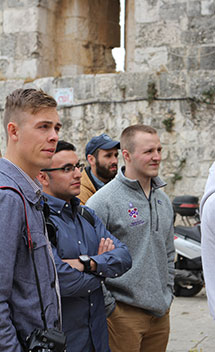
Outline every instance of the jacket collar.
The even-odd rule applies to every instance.
[[[5,158],[1,158],[0,161],[0,172],[8,178],[11,179],[12,183],[15,183],[14,187],[21,191],[21,192],[30,203],[36,204],[40,198],[42,194],[42,186],[41,186],[38,181],[38,184],[33,181],[29,183],[28,177],[24,177],[23,174],[25,174],[23,170],[22,171],[18,168],[11,162]],[[7,184],[1,184],[1,186],[10,186]],[[32,186],[33,182],[34,182],[35,187]]]
[[[50,195],[46,193],[44,193],[45,198],[47,198],[49,207],[55,212],[55,213],[60,214],[66,209],[69,208],[73,211],[72,212],[76,211],[78,204],[79,206],[80,201],[77,197],[73,197],[70,202],[70,204],[69,205],[66,201],[56,197]]]
[[[132,188],[137,190],[138,189],[141,187],[139,182],[138,180],[134,180],[127,178],[124,174],[125,170],[125,166],[122,166],[118,173],[116,177],[118,179],[122,182],[126,184],[128,186]],[[151,181],[151,185],[152,189],[158,189],[167,185],[166,184],[158,175],[157,177],[153,177]]]

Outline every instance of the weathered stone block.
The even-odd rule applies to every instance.
[[[102,75],[97,75],[95,81],[95,96],[100,96],[104,98],[111,99],[115,86],[113,88],[113,79],[114,75],[108,74],[110,75],[104,75],[100,74]]]
[[[213,0],[202,0],[201,3],[201,14],[204,15],[213,15],[215,12],[215,5]]]
[[[36,33],[20,33],[20,35],[17,35],[11,34],[10,37],[14,38],[15,42],[14,44],[15,48],[15,55],[11,55],[11,56],[21,60],[25,58],[36,57],[34,58],[39,58],[41,55],[40,50],[41,52],[41,48],[39,48],[39,34],[35,32]],[[10,40],[11,44],[14,40]]]
[[[186,83],[187,79],[186,74],[185,72],[175,72],[177,71],[170,73],[161,72],[159,78],[160,76],[160,96],[163,97],[185,97],[186,95]]]
[[[164,45],[163,47],[153,48],[147,47],[149,48],[137,48],[135,51],[135,63],[136,67],[135,71],[137,71],[138,66],[140,71],[150,71],[159,70],[161,67],[166,65],[168,61],[168,54],[167,49]]]
[[[35,24],[37,27],[37,31],[44,34],[48,34],[50,31],[50,27],[49,29],[50,23],[52,21],[48,21],[48,18],[49,14],[47,9],[46,8],[38,7],[36,12],[37,22]],[[52,34],[53,36],[53,33]]]
[[[6,34],[10,33],[29,32],[33,32],[38,30],[38,9],[36,8],[25,8],[23,9],[6,9],[3,13],[3,29]]]
[[[197,55],[195,56],[190,55],[192,56],[187,55],[189,56],[186,59],[186,67],[188,71],[193,71],[198,70],[200,69],[200,65],[198,56]]]
[[[175,48],[169,48],[168,60],[168,64],[167,66],[168,70],[175,71],[179,71],[183,69],[185,69],[185,65],[186,51],[187,51],[186,49],[182,47],[177,47],[179,48],[173,47]]]
[[[142,0],[140,1],[136,1],[135,4],[135,19],[137,23],[144,23],[155,22],[159,20],[159,1],[157,0],[152,0],[150,1],[146,0]]]
[[[200,51],[200,69],[205,70],[215,70],[215,46],[210,46],[212,47],[202,47]]]
[[[187,15],[190,17],[199,16],[201,11],[201,2],[199,1],[195,1],[189,0],[187,3]]]
[[[181,43],[184,45],[194,45],[200,43],[204,41],[204,37],[201,32],[193,30],[186,30],[181,33]]]
[[[6,57],[0,57],[0,79],[2,80],[6,80],[8,77],[9,73],[11,70],[11,68],[13,65],[10,60]]]
[[[17,0],[19,1],[15,0],[6,0],[5,2],[9,8],[13,8],[17,7],[20,8],[38,6],[41,1],[39,0]],[[51,0],[42,0],[42,2],[46,2]]]
[[[215,16],[199,16],[191,18],[188,25],[188,29],[187,36],[189,31],[190,32],[192,33],[193,39],[196,43],[201,44],[210,44],[215,42],[215,39],[213,34],[215,30]],[[188,40],[187,43],[189,44]]]
[[[137,24],[136,27],[136,44],[135,42],[136,47],[157,47],[167,45],[174,45],[180,44],[180,42],[181,28],[173,23],[171,23],[168,27],[163,24],[164,23],[159,22],[157,24],[153,23]]]
[[[44,77],[46,78],[35,79],[33,82],[25,83],[23,87],[25,89],[32,87],[34,87],[36,89],[41,89],[45,91],[47,93],[53,96],[54,94],[54,78],[52,77]]]
[[[170,21],[178,20],[186,14],[186,3],[188,2],[183,2],[179,3],[178,1],[174,2],[173,3],[172,1],[167,4],[168,3],[161,4],[159,11],[160,18],[163,20],[172,20]]]
[[[88,40],[86,39],[90,40],[93,38],[89,36],[91,31],[90,28],[88,26],[88,19],[84,18],[74,17],[75,16],[67,18],[66,17],[65,24],[65,35],[70,35],[72,40],[77,39]],[[95,29],[97,27],[94,27],[94,31]]]
[[[2,35],[3,29],[3,10],[2,12],[0,8],[0,35]]]
[[[71,1],[65,0],[63,0],[63,2],[59,3],[59,5],[66,13],[68,17],[72,16],[77,17],[82,17],[89,18],[90,14],[90,6],[94,6],[95,2],[95,0],[87,0],[83,2],[84,1],[76,0]]]
[[[79,64],[81,65],[73,64],[67,65],[63,64],[65,65],[59,65],[58,68],[61,75],[65,76],[76,75],[74,74],[78,75],[84,73],[84,69],[83,65]]]
[[[15,60],[14,65],[14,72],[10,72],[8,75],[9,78],[17,77],[18,78],[33,79],[37,77],[38,75],[38,60],[36,59],[29,59],[25,60]]]
[[[189,79],[190,81],[189,86],[189,90],[188,94],[192,97],[195,96],[200,98],[202,96],[202,92],[207,91],[211,88],[214,87],[215,87],[215,72],[212,70],[208,71],[195,71],[191,74]]]
[[[13,58],[15,55],[16,42],[17,38],[15,35],[7,34],[9,35],[2,34],[0,37],[0,55],[9,58]]]

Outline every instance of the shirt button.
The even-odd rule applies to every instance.
[[[100,272],[99,275],[102,275],[104,273]]]
[[[104,281],[101,281],[101,284],[104,284]]]
[[[66,203],[65,206],[66,207],[70,206]]]
[[[91,303],[91,307],[93,307],[93,303]]]
[[[78,244],[81,244],[81,241],[79,239]]]
[[[116,277],[119,275],[116,273],[115,276]]]
[[[91,290],[88,290],[88,293],[91,293]]]
[[[58,210],[57,213],[60,214],[60,210]]]

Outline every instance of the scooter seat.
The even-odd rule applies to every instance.
[[[196,241],[200,243],[201,243],[201,236],[200,225],[195,225],[197,226],[190,227],[182,226],[178,226],[174,227],[175,235],[177,234],[177,233],[182,235],[186,238],[188,238]]]

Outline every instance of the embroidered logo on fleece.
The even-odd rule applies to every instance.
[[[134,221],[131,222],[130,226],[134,226],[139,225],[144,223],[144,221],[142,220],[138,220],[138,214],[139,216],[138,208],[133,206],[133,205],[130,201],[129,206],[128,213],[129,215]]]

